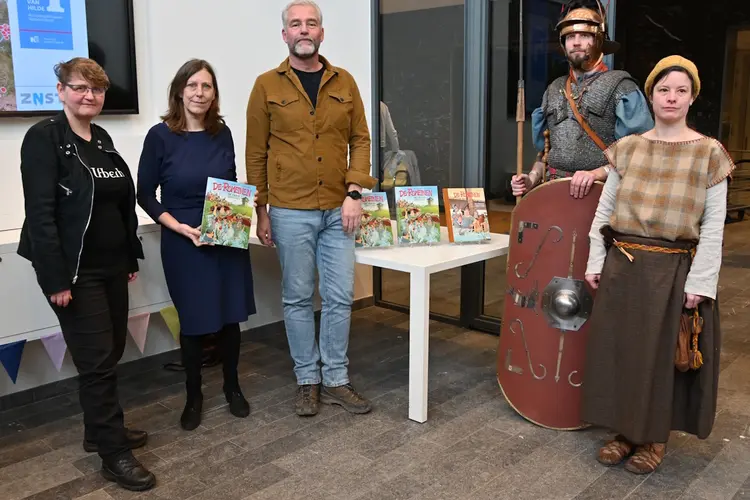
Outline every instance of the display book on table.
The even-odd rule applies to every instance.
[[[362,194],[361,205],[362,211],[359,225],[356,232],[355,239],[355,247],[360,248],[371,248],[388,247],[394,245],[394,239],[387,196],[385,192],[370,192]]]
[[[257,187],[250,185],[223,179],[209,177],[207,180],[201,226],[200,242],[243,249],[248,249],[256,188]]]
[[[491,240],[488,214],[484,192],[484,188],[443,188],[443,197],[449,241],[456,243],[484,243]]]

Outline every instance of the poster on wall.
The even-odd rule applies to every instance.
[[[58,63],[79,56],[88,58],[88,41],[85,0],[0,0],[0,111],[29,111],[62,109],[56,90],[57,78],[49,69]]]

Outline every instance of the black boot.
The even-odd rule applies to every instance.
[[[217,333],[218,346],[220,350],[222,361],[224,381],[223,389],[229,408],[231,414],[240,418],[244,418],[248,416],[250,412],[250,407],[241,390],[238,379],[238,365],[241,335],[238,324],[228,324],[221,331]]]
[[[102,459],[102,464],[101,475],[109,481],[115,482],[120,486],[125,489],[133,491],[142,491],[150,489],[157,483],[154,474],[149,471],[144,467],[140,463],[129,451],[113,458]]]
[[[186,404],[181,416],[180,421],[182,428],[189,431],[196,429],[201,424],[201,418],[203,398],[201,389],[202,337],[198,336],[189,336],[181,335],[181,347],[182,361],[186,375]]]

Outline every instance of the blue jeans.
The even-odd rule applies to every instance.
[[[325,386],[336,387],[349,383],[347,355],[354,284],[354,233],[344,233],[340,208],[328,210],[297,210],[271,207],[269,211],[272,237],[278,252],[282,274],[282,298],[284,310],[284,321],[298,385],[317,384],[321,383],[321,370],[318,362],[322,361],[322,381]],[[316,342],[313,303],[316,263],[319,276],[319,290],[322,301],[320,328],[320,347]]]

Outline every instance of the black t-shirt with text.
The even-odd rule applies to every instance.
[[[77,136],[76,141],[83,158],[90,170],[94,181],[94,198],[91,216],[84,240],[83,251],[81,255],[80,268],[87,269],[102,269],[122,266],[127,264],[128,252],[127,234],[128,202],[130,182],[125,172],[121,171],[113,160],[112,153],[106,153],[101,148],[95,136],[89,142]]]

